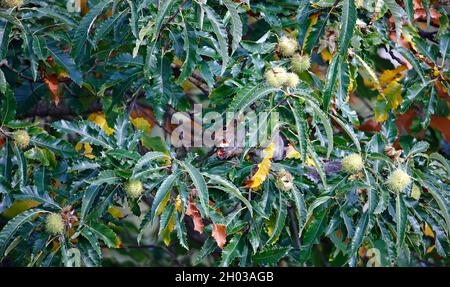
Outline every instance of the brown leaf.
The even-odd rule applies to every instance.
[[[193,218],[192,219],[194,224],[194,230],[195,230],[202,234],[203,233],[204,225],[199,211],[195,204],[191,196],[186,212],[186,215]]]
[[[411,134],[411,130],[410,128],[414,119],[417,115],[417,111],[416,111],[412,109],[403,114],[399,114],[396,120],[396,124],[400,134],[405,130],[408,135]]]
[[[227,241],[226,240],[226,226],[222,224],[213,224],[212,235],[212,236],[216,241],[219,248],[223,249],[223,248]]]
[[[434,114],[431,118],[430,126],[440,131],[442,134],[445,140],[445,141],[450,142],[450,121],[448,118],[439,116],[434,116]]]
[[[59,85],[58,76],[56,75],[46,75],[43,79],[49,90],[53,101],[57,107],[60,101],[60,95],[59,97],[60,92]]]
[[[0,137],[0,150],[1,150],[5,142],[4,138],[1,136]]]
[[[81,17],[82,16],[86,15],[89,11],[90,10],[88,6],[88,0],[80,0],[81,13]]]
[[[379,132],[381,129],[381,124],[376,122],[375,120],[371,119],[369,119],[358,127],[358,128],[360,131],[371,132]]]

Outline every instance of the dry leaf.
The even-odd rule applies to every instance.
[[[212,235],[212,236],[216,241],[219,248],[223,249],[223,248],[227,241],[226,240],[226,225],[220,224],[213,224]]]
[[[52,99],[52,100],[57,107],[60,101],[60,88],[58,79],[57,75],[47,75],[43,77],[44,84],[45,83],[46,84],[50,92]]]
[[[195,203],[191,197],[189,201],[188,207],[186,211],[186,215],[192,217],[192,218],[194,225],[194,230],[195,230],[202,234],[203,233],[204,225],[199,211],[195,204]]]

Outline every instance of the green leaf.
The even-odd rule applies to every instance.
[[[36,81],[38,77],[38,60],[35,55],[33,49],[33,39],[32,34],[28,27],[29,26],[24,25],[25,26],[22,26],[23,30],[22,33],[23,41],[23,45],[25,53],[27,54],[28,60],[30,63],[30,68],[33,80]]]
[[[0,116],[1,122],[0,120],[1,125],[0,126],[4,125],[15,118],[16,112],[16,100],[15,102],[14,92],[7,86],[9,85],[5,85],[5,87],[1,89],[3,94],[0,98],[0,104],[1,102],[0,111]],[[4,79],[3,71],[2,73],[0,69],[0,76]]]
[[[438,190],[434,185],[425,181],[420,180],[422,185],[424,185],[437,203],[440,210],[440,214],[444,219],[446,223],[446,232],[448,236],[450,233],[450,220],[448,204],[445,198],[442,194],[443,194],[443,191]]]
[[[185,224],[182,218],[178,213],[179,212],[175,212],[175,214],[176,226],[175,226],[177,234],[177,237],[181,246],[187,250],[189,250],[188,244],[187,241],[187,234]]]
[[[97,128],[92,128],[91,124],[87,122],[70,122],[65,120],[61,120],[61,121],[52,123],[54,124],[51,125],[59,131],[69,133],[75,133],[81,136],[81,142],[86,142],[104,147],[108,149],[113,149],[113,147],[106,141],[104,137],[99,135]]]
[[[294,100],[290,106],[291,109],[295,119],[297,130],[297,135],[299,143],[299,149],[302,160],[304,161],[306,160],[308,141],[307,124],[303,108],[300,104],[298,100]]]
[[[73,48],[73,56],[75,59],[78,58],[86,42],[87,42],[90,31],[95,21],[100,15],[105,8],[113,1],[111,0],[101,0],[98,4],[91,8],[87,14],[82,18],[76,29],[74,33],[73,42],[74,47]]]
[[[219,45],[219,51],[218,51],[221,56],[222,60],[222,64],[221,75],[225,72],[229,61],[228,48],[228,38],[226,30],[222,20],[218,14],[210,7],[207,4],[202,6],[206,13],[206,15],[209,20],[216,35]]]
[[[420,98],[430,87],[430,86],[430,84],[432,80],[425,83],[421,82],[417,82],[415,83],[407,90],[406,97],[400,106],[400,111],[401,113],[405,113],[409,108],[411,104]]]
[[[83,77],[81,73],[76,65],[74,61],[69,55],[65,53],[55,46],[53,45],[49,45],[48,44],[47,49],[55,62],[62,67],[68,72],[69,76],[74,82],[80,86],[82,86],[83,82]]]
[[[349,264],[351,266],[355,266],[356,262],[357,253],[359,248],[363,241],[369,225],[369,213],[365,211],[360,217],[353,237],[351,243],[351,258]]]
[[[339,35],[339,53],[343,59],[346,55],[350,41],[352,37],[356,22],[356,8],[354,0],[344,0],[342,6],[342,15],[340,20],[341,24],[341,29]]]
[[[411,25],[414,21],[414,13],[413,0],[403,0],[406,12],[407,13],[408,19]]]
[[[389,231],[386,227],[383,221],[379,218],[376,219],[377,223],[381,232],[381,237],[387,248],[388,257],[391,264],[392,265],[395,263],[396,259],[395,245],[393,241],[392,236]]]
[[[23,186],[25,186],[27,181],[27,163],[23,153],[18,147],[17,145],[14,145],[13,148],[15,154],[18,167],[20,181],[20,185]]]
[[[184,43],[183,47],[186,54],[185,61],[181,67],[181,71],[180,75],[177,80],[179,84],[183,83],[192,73],[195,68],[196,64],[195,62],[196,58],[196,48],[197,48],[195,44],[196,38],[192,35],[192,31],[187,30],[190,27],[185,19],[183,19],[183,30],[182,34]]]
[[[72,157],[76,155],[76,152],[73,146],[69,143],[60,138],[54,137],[45,133],[42,133],[35,135],[31,138],[30,142],[35,145],[41,147],[45,148],[51,151],[57,155],[63,157]]]
[[[153,39],[155,41],[159,35],[161,31],[161,28],[163,24],[165,18],[168,14],[170,11],[172,7],[177,1],[178,0],[164,0],[166,1],[161,1],[159,2],[160,4],[158,8],[158,12],[156,16],[155,25],[155,30],[154,28],[155,33]]]
[[[302,244],[300,252],[300,262],[305,262],[309,257],[311,250],[313,246],[320,237],[324,230],[326,226],[327,210],[325,209],[317,209],[313,216],[311,221],[307,225],[304,233],[302,239]]]
[[[18,215],[9,221],[3,228],[0,232],[0,258],[2,258],[8,245],[22,225],[31,220],[37,214],[46,212],[45,210],[39,209],[30,209]]]
[[[93,249],[97,254],[99,258],[102,258],[102,251],[99,242],[97,238],[92,231],[88,228],[83,228],[81,232],[81,235],[88,240]]]
[[[407,211],[403,197],[400,193],[397,193],[396,198],[396,224],[397,240],[396,244],[398,252],[401,249],[405,239],[406,234],[407,220]]]
[[[93,41],[94,45],[98,45],[99,41],[103,40],[105,39],[107,34],[112,30],[119,21],[123,15],[128,10],[125,10],[121,12],[100,23],[96,29],[95,34]]]
[[[97,186],[93,185],[95,186],[91,186],[83,193],[82,200],[81,213],[80,224],[83,224],[85,220],[86,216],[92,207],[95,200],[100,191],[100,186]]]
[[[319,106],[312,101],[311,100],[307,100],[308,104],[312,109],[314,113],[314,115],[318,117],[324,127],[326,136],[327,138],[327,147],[328,145],[327,152],[327,159],[330,156],[334,146],[333,133],[332,125],[331,124],[330,120],[325,113],[321,110]]]
[[[277,88],[270,87],[262,83],[257,83],[252,85],[246,85],[240,89],[228,107],[228,111],[233,112],[239,112],[240,113],[256,101],[261,99],[267,95],[281,90]]]
[[[428,102],[425,107],[425,117],[423,121],[421,123],[422,128],[425,129],[429,126],[431,120],[431,116],[435,114],[436,109],[438,100],[437,99],[437,95],[435,87],[433,86],[429,97]]]
[[[40,13],[40,15],[52,18],[61,22],[63,22],[72,27],[78,26],[76,22],[72,17],[71,13],[67,11],[66,7],[63,9],[56,6],[52,6],[50,7],[32,7],[31,9]]]
[[[419,141],[411,148],[406,157],[408,158],[414,156],[414,155],[419,153],[426,152],[430,146],[428,142],[423,141]]]
[[[336,97],[340,100],[338,101],[342,103],[347,102],[348,92],[350,83],[349,70],[349,66],[345,59],[342,59],[337,68],[337,75],[338,87]]]
[[[213,175],[206,173],[203,174],[210,179],[209,183],[217,184],[220,186],[214,186],[213,188],[221,190],[226,192],[242,201],[243,204],[247,207],[250,212],[251,216],[253,216],[253,209],[250,202],[242,195],[238,187],[236,187],[233,183],[218,175]]]
[[[233,54],[238,47],[242,39],[242,35],[243,25],[239,14],[237,10],[237,5],[233,2],[230,0],[224,0],[223,2],[224,4],[227,8],[230,14],[231,22],[231,27],[232,43],[231,47],[232,53]]]
[[[120,179],[114,170],[104,170],[99,173],[99,175],[93,180],[87,180],[88,183],[92,185],[101,185],[106,183],[107,185],[111,185],[117,183]]]
[[[450,175],[450,166],[447,159],[442,156],[441,154],[434,152],[429,155],[430,162],[432,160],[436,161],[441,164],[445,171],[446,171],[447,175]]]
[[[402,47],[398,47],[397,49],[402,56],[412,65],[417,73],[420,77],[423,83],[427,82],[425,80],[425,79],[422,67],[421,67],[420,63],[414,55],[408,50]]]
[[[159,187],[155,195],[152,205],[150,213],[150,220],[153,221],[156,214],[156,212],[159,208],[163,200],[171,190],[172,186],[174,182],[178,176],[178,172],[173,174],[169,175],[162,183]]]
[[[447,54],[448,54],[450,43],[450,32],[449,34],[448,32],[441,36],[440,43],[439,48],[440,46],[440,51],[442,59],[442,62],[441,66],[443,66],[445,62]]]
[[[222,252],[221,262],[220,263],[220,267],[227,267],[232,264],[232,263],[236,257],[240,256],[239,251],[239,247],[241,240],[241,234],[237,233],[232,238],[224,248]]]
[[[21,193],[15,196],[16,201],[17,200],[31,200],[36,201],[42,203],[46,206],[50,207],[57,210],[61,209],[57,203],[50,197],[48,193],[44,191],[43,194],[40,194],[35,186],[31,187],[32,186],[27,186],[22,188],[21,189]]]
[[[389,191],[385,188],[381,188],[380,190],[379,188],[380,195],[379,193],[379,198],[377,206],[374,211],[374,214],[380,214],[385,211],[388,205],[389,199]]]
[[[313,211],[318,207],[324,204],[334,197],[331,196],[321,196],[317,198],[309,205],[307,213],[307,217],[306,221],[308,222],[313,214]]]
[[[287,214],[286,201],[283,195],[280,192],[279,201],[278,212],[274,228],[270,237],[265,244],[266,245],[271,245],[275,244],[278,240],[281,233],[285,227],[285,225]]]
[[[189,163],[185,162],[180,162],[181,166],[187,171],[196,189],[197,189],[201,204],[205,213],[205,216],[208,216],[209,210],[208,212],[209,206],[209,194],[207,186],[204,178],[198,169],[193,166]]]
[[[292,193],[294,197],[296,209],[297,210],[298,222],[299,233],[298,236],[301,237],[303,230],[304,227],[307,221],[307,211],[306,206],[303,195],[300,190],[298,190],[296,186],[292,189]]]
[[[349,136],[353,142],[356,147],[358,152],[361,153],[361,148],[359,140],[353,129],[354,128],[351,128],[342,121],[342,120],[335,116],[331,115],[331,116],[339,125]]]
[[[281,260],[281,259],[287,255],[291,248],[292,247],[276,247],[278,248],[269,249],[259,252],[253,255],[252,254],[252,259],[253,263],[260,265],[270,265],[275,264]]]
[[[99,223],[94,223],[89,226],[86,226],[87,229],[93,233],[96,237],[104,242],[108,248],[117,248],[120,241],[117,236],[115,232],[107,226],[103,224]]]
[[[12,25],[11,22],[10,23],[9,21],[1,23],[3,32],[0,36],[0,60],[2,60],[6,57],[8,49],[9,41],[10,34],[12,29]]]
[[[327,181],[325,172],[323,168],[323,164],[321,160],[319,158],[317,154],[311,145],[308,145],[307,150],[308,148],[308,153],[313,161],[315,166],[314,166],[320,177],[323,185],[326,190],[327,185]]]
[[[212,237],[208,237],[204,243],[197,256],[195,260],[194,266],[200,264],[202,260],[217,248],[217,244],[213,238]]]
[[[340,58],[338,54],[334,56],[328,69],[326,80],[326,84],[325,88],[323,92],[323,102],[324,110],[327,111],[329,107],[329,105],[331,101],[333,89],[336,81],[337,70],[337,66]]]
[[[148,152],[138,160],[138,161],[134,167],[133,171],[133,175],[135,175],[139,172],[147,165],[151,163],[154,163],[155,160],[162,159],[166,159],[170,158],[164,153],[160,152]]]
[[[138,32],[139,25],[138,20],[138,13],[137,8],[133,0],[127,0],[128,5],[129,3],[131,13],[130,22],[130,26],[132,33],[135,38],[137,38],[139,37]]]
[[[396,32],[396,36],[397,40],[399,40],[401,35],[402,29],[403,24],[402,26],[403,17],[405,16],[405,12],[401,7],[401,6],[397,4],[395,0],[384,0],[384,2],[393,16]]]

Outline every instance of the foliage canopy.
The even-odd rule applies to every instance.
[[[397,266],[448,265],[449,246],[449,157],[450,126],[448,6],[436,0],[276,0],[256,1],[240,0],[82,0],[80,12],[68,10],[68,1],[1,0],[0,17],[0,263],[6,265],[33,266],[167,265],[260,266],[364,266],[368,265]],[[222,114],[247,110],[280,114],[280,135],[267,145],[207,148],[175,147],[163,138],[175,130],[170,118],[177,112],[192,113],[194,104],[203,103],[204,112],[214,111]]]

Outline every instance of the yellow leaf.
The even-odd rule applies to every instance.
[[[40,203],[36,201],[30,200],[19,200],[14,202],[11,206],[2,213],[3,216],[7,218],[12,218],[28,209],[38,206]]]
[[[102,129],[107,135],[111,135],[114,133],[114,129],[108,126],[105,116],[103,112],[95,112],[97,113],[92,113],[88,116],[88,120],[94,123]]]
[[[433,232],[429,225],[426,222],[425,224],[424,235],[433,238],[435,237]]]
[[[164,242],[166,246],[170,246],[169,245],[171,241],[171,237],[170,235],[173,230],[174,230],[175,222],[175,213],[172,213],[172,215],[167,226],[165,228],[162,233],[162,237]]]
[[[417,48],[413,40],[413,38],[411,34],[405,30],[402,29],[402,33],[403,39],[407,41],[416,52],[417,50]]]
[[[110,207],[108,210],[108,211],[111,215],[113,217],[117,219],[120,219],[124,217],[124,215],[118,208],[114,207]]]
[[[389,83],[385,89],[383,89],[383,93],[388,101],[389,105],[390,110],[396,110],[397,108],[401,103],[403,99],[401,95],[402,91],[402,86],[397,81],[393,81]]]
[[[165,208],[169,200],[171,195],[170,192],[163,198],[163,200],[161,202],[159,207],[156,212],[157,215],[161,215]]]
[[[408,69],[407,68],[407,67],[403,65],[401,65],[396,68],[392,70],[386,70],[380,75],[380,79],[379,79],[381,87],[393,81],[398,81],[402,79],[405,75],[403,72]]]
[[[286,159],[300,159],[301,157],[300,153],[290,144],[289,144],[286,151]]]
[[[333,56],[332,55],[329,51],[327,47],[326,49],[322,50],[321,55],[324,61],[326,62],[330,62]]]
[[[137,117],[135,118],[130,118],[131,123],[138,129],[143,131],[147,133],[150,133],[152,128],[152,124],[146,119],[142,117]]]
[[[311,155],[308,155],[306,159],[305,164],[312,167],[316,167],[316,166],[313,159],[309,156]]]
[[[402,102],[403,100],[402,95],[401,97],[402,91],[402,85],[397,82],[397,80],[393,80],[383,89],[381,89],[380,93],[377,98],[378,103],[375,108],[375,120],[378,122],[382,122],[386,121],[388,116],[388,112],[392,110],[395,111]],[[391,76],[389,74],[386,78]]]
[[[182,212],[182,201],[180,196],[179,194],[176,198],[175,205],[177,212],[180,213]]]
[[[258,169],[251,179],[247,182],[246,186],[247,188],[251,188],[253,190],[257,190],[260,186],[266,179],[269,173],[271,165],[271,160],[273,157],[275,150],[276,146],[275,143],[271,143],[263,150],[264,154],[264,157],[260,164],[258,164]]]
[[[432,253],[431,252],[434,250],[435,246],[435,245],[430,246],[428,249],[427,247],[426,254]]]
[[[83,150],[82,155],[90,159],[95,159],[95,157],[92,153],[93,150],[91,145],[88,143],[84,143],[80,142],[76,144],[75,149],[78,152],[82,150]]]

